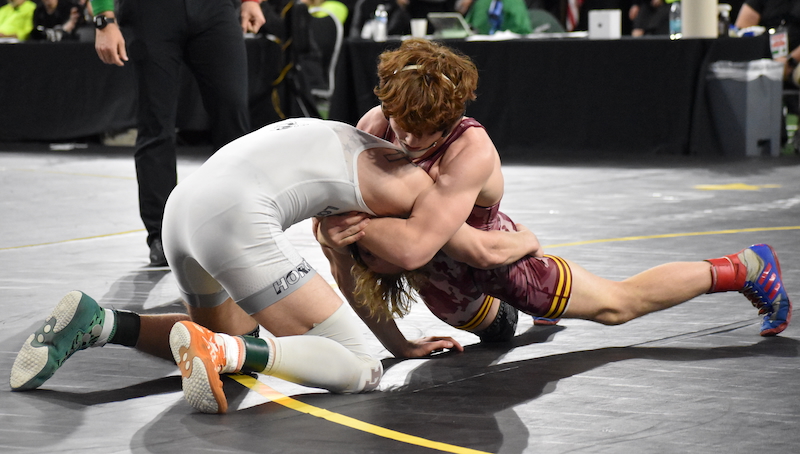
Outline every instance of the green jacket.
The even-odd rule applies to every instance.
[[[524,0],[503,0],[503,20],[501,29],[524,35],[532,32],[532,28],[528,11]],[[489,34],[490,26],[488,12],[492,0],[476,0],[471,6],[465,18],[469,25],[475,29],[479,34]]]

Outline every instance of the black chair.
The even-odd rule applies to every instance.
[[[558,19],[549,12],[545,10],[537,8],[529,8],[528,10],[531,22],[533,33],[564,33],[566,30],[558,20]]]
[[[371,20],[378,4],[384,3],[384,0],[357,0],[354,7],[351,12],[349,35],[350,38],[357,38],[361,36],[361,32],[363,27],[367,21]]]
[[[326,110],[335,89],[335,71],[344,38],[344,27],[341,21],[329,11],[321,7],[309,7],[309,13],[326,12],[328,16],[320,17],[312,17],[309,25],[312,37],[321,54],[321,64],[324,75],[324,87],[312,87],[309,92],[317,101],[321,111]]]

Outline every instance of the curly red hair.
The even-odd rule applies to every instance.
[[[478,75],[477,68],[468,57],[439,43],[417,38],[404,41],[398,49],[384,52],[379,57],[378,71],[379,85],[373,90],[382,104],[382,108],[385,115],[394,119],[402,129],[410,133],[421,135],[447,130],[464,114],[467,104],[476,98],[475,91],[477,87]]]

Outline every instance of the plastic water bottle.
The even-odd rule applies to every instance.
[[[384,4],[379,4],[376,9],[375,14],[375,20],[373,36],[374,41],[383,42],[387,40],[388,28],[388,13]]]
[[[681,17],[681,1],[675,1],[670,5],[669,19],[670,39],[680,39],[682,30]]]
[[[730,14],[732,10],[731,5],[727,4],[720,3],[718,6],[718,33],[719,37],[729,37],[729,30],[731,25],[730,20]]]

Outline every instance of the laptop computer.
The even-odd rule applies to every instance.
[[[427,15],[429,24],[431,24],[434,30],[434,37],[441,38],[465,38],[475,33],[471,28],[460,13],[456,12],[432,12]]]

